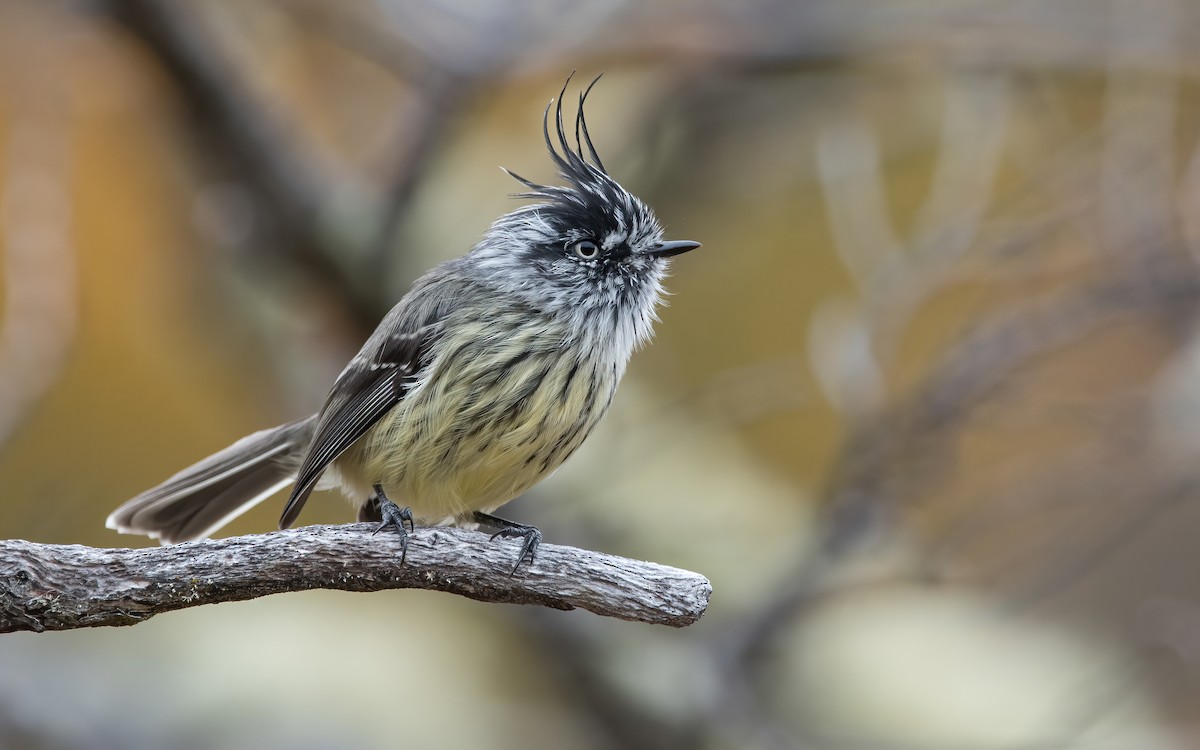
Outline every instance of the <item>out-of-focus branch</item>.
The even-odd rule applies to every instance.
[[[338,178],[305,148],[287,115],[252,85],[251,79],[192,5],[154,0],[110,0],[106,6],[110,13],[141,40],[169,74],[192,111],[201,133],[216,137],[214,152],[234,164],[239,177],[254,187],[254,195],[263,201],[261,215],[273,237],[267,245],[286,249],[291,258],[298,261],[342,292],[341,298],[354,319],[368,331],[387,305],[379,290],[366,284],[347,259],[354,254],[345,252],[331,236],[326,226],[331,183]]]
[[[161,612],[214,603],[246,600],[277,593],[317,589],[356,591],[413,588],[443,591],[486,602],[536,604],[562,610],[578,608],[620,619],[681,627],[692,624],[703,615],[712,592],[708,579],[694,572],[575,548],[542,544],[534,564],[510,575],[518,547],[500,542],[490,543],[476,532],[447,528],[418,529],[411,536],[405,565],[400,564],[400,538],[392,533],[372,537],[370,523],[339,526],[324,526],[142,549],[103,549],[74,545],[47,545],[18,540],[0,541],[0,633],[133,625]]]
[[[865,421],[847,437],[838,467],[826,492],[828,514],[821,542],[777,588],[771,600],[728,632],[718,650],[722,677],[730,682],[746,679],[783,631],[804,610],[840,584],[829,581],[838,564],[885,525],[880,520],[902,506],[907,495],[894,485],[892,466],[904,465],[910,484],[928,480],[932,467],[921,456],[946,454],[944,446],[930,444],[971,413],[972,409],[1014,379],[1014,374],[1031,360],[1133,315],[1157,315],[1166,329],[1179,329],[1194,313],[1199,280],[1189,266],[1165,266],[1131,274],[1073,294],[1066,294],[984,321],[948,351],[930,376],[906,401]],[[1044,588],[1023,592],[1021,603],[1027,604],[1061,586],[1120,541],[1107,537],[1064,566]],[[1130,525],[1146,523],[1158,515],[1158,509],[1123,520]],[[1170,502],[1178,501],[1179,493],[1171,493]]]
[[[245,73],[191,5],[150,0],[114,0],[110,4],[113,14],[141,39],[175,79],[192,106],[215,126],[240,158],[247,161],[247,175],[253,178],[287,218],[304,222],[314,220],[325,200],[324,177],[317,165],[307,161],[308,152],[296,140],[296,135],[287,119],[270,110]]]

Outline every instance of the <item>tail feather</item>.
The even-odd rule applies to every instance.
[[[167,544],[205,537],[282,488],[294,481],[302,453],[311,439],[315,418],[309,418],[252,434],[171,477],[161,484],[140,494],[113,511],[106,521],[107,527],[123,533],[143,534]]]

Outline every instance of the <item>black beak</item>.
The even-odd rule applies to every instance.
[[[701,247],[701,243],[693,241],[680,240],[682,241],[669,241],[660,243],[657,248],[650,251],[649,254],[660,258],[665,258],[675,256],[695,249]]]

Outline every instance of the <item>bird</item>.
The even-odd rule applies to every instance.
[[[632,354],[650,339],[664,293],[663,282],[674,257],[700,247],[700,242],[667,239],[652,209],[612,178],[600,159],[587,127],[584,106],[599,76],[578,95],[573,146],[564,122],[563,103],[571,78],[543,111],[542,130],[548,154],[564,185],[541,184],[504,169],[525,188],[513,197],[532,201],[496,219],[469,252],[426,271],[389,312],[336,379],[321,409],[311,416],[251,434],[125,502],[108,516],[106,526],[121,533],[142,534],[166,544],[206,537],[269,496],[292,484],[278,527],[291,527],[314,489],[336,488],[358,507],[358,520],[378,522],[375,533],[390,527],[401,536],[403,566],[415,523],[496,529],[493,537],[520,537],[522,543],[513,573],[526,561],[531,567],[542,535],[537,527],[494,516],[494,511],[546,478],[576,451],[608,411]]]

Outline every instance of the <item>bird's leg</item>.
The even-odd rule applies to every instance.
[[[400,535],[402,552],[401,559],[401,566],[405,562],[408,545],[408,534],[415,530],[412,513],[409,507],[401,508],[386,497],[381,485],[377,484],[373,487],[375,495],[367,500],[367,505],[377,506],[381,523],[372,534],[376,534],[388,527],[394,527]],[[404,528],[406,522],[409,529]],[[364,509],[360,509],[361,516]]]
[[[514,575],[521,563],[527,559],[532,567],[536,550],[542,540],[542,533],[536,527],[518,523],[481,512],[474,512],[473,517],[476,522],[500,529],[490,538],[505,537],[520,537],[524,539],[524,543],[516,564],[510,574]]]

